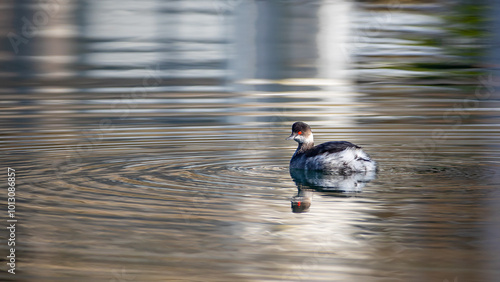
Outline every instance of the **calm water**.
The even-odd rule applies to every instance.
[[[373,5],[348,1],[234,1],[140,1],[90,1],[84,4],[73,1],[50,1],[44,6],[21,1],[0,7],[2,35],[12,32],[0,49],[1,84],[0,141],[2,166],[16,169],[17,192],[16,275],[7,274],[7,232],[2,231],[2,281],[453,281],[493,281],[500,276],[500,192],[499,98],[495,90],[500,81],[494,69],[482,67],[488,53],[479,23],[467,20],[487,11],[458,4]],[[312,125],[316,141],[347,140],[362,146],[381,166],[377,176],[355,175],[349,177],[289,175],[288,162],[297,144],[284,140],[297,119]],[[2,223],[6,225],[6,190],[3,193]]]

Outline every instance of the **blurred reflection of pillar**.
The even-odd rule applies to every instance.
[[[231,65],[234,75],[233,81],[237,82],[250,79],[276,79],[283,76],[279,74],[282,65],[285,49],[284,43],[281,45],[285,30],[280,25],[284,20],[281,16],[281,8],[282,4],[277,1],[242,1],[235,7],[233,36],[235,42],[233,58]],[[249,87],[237,85],[234,90],[239,91],[250,90]]]
[[[9,31],[8,38],[10,43],[8,47],[14,56],[11,64],[9,64],[8,71],[12,72],[15,77],[23,77],[32,74],[33,61],[29,60],[25,60],[22,56],[32,56],[35,51],[34,46],[37,38],[33,29],[28,27],[25,23],[30,17],[32,14],[30,7],[31,1],[28,0],[24,1],[14,1],[12,10],[13,14],[12,19],[13,29]]]
[[[345,81],[347,78],[347,74],[350,52],[348,43],[350,15],[350,9],[353,2],[347,1],[335,1],[335,2],[324,0],[318,13],[319,23],[319,32],[317,37],[318,55],[317,65],[319,78],[330,79],[334,79],[338,81]],[[324,90],[331,90],[331,87],[325,86]]]
[[[275,1],[242,1],[234,8],[234,27],[235,53],[231,67],[235,73],[235,80],[248,79],[266,79],[270,80],[288,78],[315,78],[338,79],[344,76],[349,55],[348,44],[350,1],[295,2]]]
[[[72,26],[71,17],[61,17],[72,9],[72,5],[63,5],[56,1],[15,1],[13,8],[13,29],[9,31],[8,36],[11,51],[13,52],[15,63],[11,64],[14,72],[20,77],[29,77],[34,76],[40,78],[44,78],[51,77],[63,74],[67,75],[67,68],[65,67],[69,62],[71,47],[71,28]]]
[[[257,83],[250,85],[236,85],[234,90],[239,91],[249,90],[270,91],[283,91],[287,86],[274,84],[275,80],[293,78],[316,77],[316,70],[315,61],[317,57],[316,37],[318,30],[318,20],[317,13],[319,5],[303,2],[271,1],[242,1],[235,7],[234,16],[234,28],[232,32],[235,40],[233,58],[230,65],[233,75],[233,81],[238,82],[255,79]],[[263,83],[258,83],[261,79]]]
[[[43,76],[56,79],[64,77],[72,76],[75,74],[70,71],[74,62],[75,48],[76,45],[74,36],[75,32],[75,23],[73,18],[64,15],[72,14],[74,6],[69,4],[62,5],[55,1],[53,2],[48,1],[48,4],[38,6],[36,13],[40,13],[45,14],[47,19],[37,45],[36,55],[41,57],[40,58],[35,71]]]

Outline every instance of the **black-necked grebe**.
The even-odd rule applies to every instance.
[[[303,122],[295,122],[292,126],[292,133],[286,140],[294,140],[298,143],[298,147],[290,161],[290,169],[305,169],[303,170],[330,172],[344,174],[349,174],[357,172],[361,172],[376,171],[376,162],[371,159],[359,146],[346,141],[333,141],[314,146],[313,134],[309,125]]]

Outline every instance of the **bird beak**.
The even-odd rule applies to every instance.
[[[294,140],[294,139],[296,135],[293,134],[293,132],[290,136],[285,139],[286,140]]]

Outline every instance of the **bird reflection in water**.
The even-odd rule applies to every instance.
[[[361,172],[346,174],[330,174],[322,172],[301,170],[302,169],[290,169],[290,174],[298,188],[298,192],[296,196],[292,197],[291,204],[292,212],[299,213],[308,212],[312,202],[313,191],[333,193],[357,193],[362,192],[363,187],[377,176],[375,171]]]

